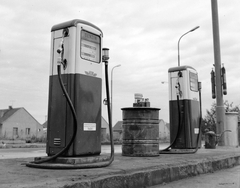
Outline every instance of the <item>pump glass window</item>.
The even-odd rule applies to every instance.
[[[86,31],[82,30],[81,33],[81,40],[80,45],[81,43],[81,48],[80,55],[81,53],[81,58],[86,60],[98,63],[100,63],[100,36],[96,35]]]
[[[190,84],[190,88],[192,91],[196,91],[197,93],[198,89],[198,79],[197,74],[190,72],[189,71]]]

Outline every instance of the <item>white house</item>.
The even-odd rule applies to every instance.
[[[170,134],[169,123],[165,123],[164,120],[160,119],[159,122],[159,137],[160,141],[169,141],[170,137]]]
[[[9,108],[0,110],[0,138],[3,139],[28,139],[34,137],[39,138],[42,136],[43,132],[43,128],[39,122],[24,108],[12,108],[10,105]]]

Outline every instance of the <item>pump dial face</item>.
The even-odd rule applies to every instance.
[[[198,89],[198,75],[192,72],[189,72],[190,88],[192,91],[196,91],[197,93]]]
[[[96,35],[84,30],[82,30],[81,33],[81,50],[80,55],[81,53],[81,58],[87,60],[98,63],[100,63],[100,36]]]

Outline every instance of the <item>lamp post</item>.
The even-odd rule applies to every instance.
[[[111,113],[112,115],[112,110],[113,108],[112,109],[113,105],[113,98],[112,100],[113,96],[112,94],[113,90],[113,72],[114,68],[120,67],[121,65],[120,64],[115,66],[114,66],[111,71],[111,101],[110,99],[111,107]]]
[[[179,39],[178,42],[178,66],[180,66],[180,60],[179,47],[180,41],[182,37],[189,33],[194,31],[200,27],[201,26],[197,26],[195,27],[182,35]]]
[[[217,134],[221,134],[224,130],[225,114],[225,110],[224,106],[222,90],[221,71],[221,57],[220,38],[219,26],[218,13],[218,5],[217,0],[211,0],[212,16],[212,22],[213,38],[214,56],[215,70],[216,76],[215,74],[216,82],[216,128],[216,132]],[[223,136],[222,138],[221,136],[218,143],[219,146],[223,146],[225,145]]]

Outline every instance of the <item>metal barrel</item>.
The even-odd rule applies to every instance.
[[[159,154],[159,108],[141,107],[130,107],[128,108],[122,108],[123,121],[122,148],[122,155],[124,156],[141,157],[158,156]]]

